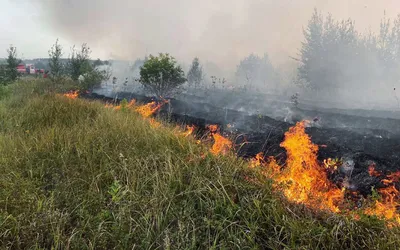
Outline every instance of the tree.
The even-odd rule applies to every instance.
[[[379,85],[379,88],[384,88],[388,91],[400,81],[400,15],[393,23],[385,17],[381,21],[379,33],[375,34],[371,32],[366,34],[362,34],[356,31],[355,24],[351,19],[335,21],[330,14],[325,18],[315,10],[313,15],[308,24],[307,28],[303,31],[305,39],[300,50],[300,65],[298,69],[298,79],[313,89],[328,93],[332,96],[333,93],[349,93],[348,97],[354,98],[355,94],[364,97]]]
[[[276,83],[277,79],[277,75],[266,53],[262,58],[254,54],[250,54],[249,56],[240,61],[239,65],[237,66],[236,75],[237,82],[241,83],[245,83],[245,86],[251,88],[257,85],[257,86],[266,87],[267,84]]]
[[[182,68],[179,66],[174,58],[168,54],[164,54],[160,53],[158,57],[150,55],[149,59],[145,62],[140,71],[140,77],[139,81],[145,88],[153,93],[159,97],[165,97],[173,93],[176,88],[181,85],[186,81]]]
[[[307,29],[303,30],[305,40],[302,44],[302,47],[300,51],[301,55],[300,62],[301,64],[298,69],[299,79],[304,81],[310,85],[315,87],[314,80],[319,78],[320,72],[318,68],[321,64],[320,60],[321,60],[322,45],[323,27],[324,22],[323,18],[315,8],[314,12],[308,24]]]
[[[191,85],[192,85],[197,88],[200,85],[204,78],[203,70],[198,58],[196,56],[192,62],[192,64],[188,72],[187,76],[187,80],[190,86]]]
[[[98,59],[94,61],[93,65],[96,67],[98,66],[102,66],[104,64],[99,57]]]
[[[101,82],[110,79],[110,73],[106,70],[99,70],[95,65],[91,63],[90,57],[91,51],[85,42],[77,52],[74,45],[71,50],[71,56],[67,64],[68,72],[70,77],[75,81],[79,80],[81,88],[86,90],[91,89],[95,86],[100,84]]]
[[[58,43],[58,39],[57,38],[56,42],[49,51],[49,66],[51,75],[50,76],[51,81],[52,79],[53,84],[60,83],[62,80],[64,72],[64,66],[60,59],[61,59],[62,55],[63,55],[62,50],[62,46]]]
[[[90,61],[90,57],[91,51],[89,47],[88,47],[86,43],[83,43],[79,52],[76,50],[75,46],[72,47],[71,52],[71,56],[68,62],[68,68],[69,74],[72,79],[72,80],[77,81],[79,77],[80,76],[88,72],[91,68]]]
[[[17,57],[17,48],[11,45],[7,50],[8,56],[6,60],[6,65],[1,68],[0,77],[0,83],[4,85],[11,83],[17,80],[20,74],[19,73],[17,69],[17,67],[21,61]]]

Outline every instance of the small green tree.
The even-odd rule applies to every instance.
[[[183,84],[186,80],[182,68],[179,66],[174,58],[168,54],[164,54],[160,53],[158,57],[155,57],[151,55],[141,68],[140,73],[140,77],[139,81],[144,87],[146,89],[150,91],[159,97],[164,97],[172,94],[177,87]]]
[[[61,59],[62,55],[63,55],[62,50],[62,46],[58,43],[58,39],[57,38],[56,42],[49,51],[49,66],[51,75],[50,76],[51,81],[52,79],[53,84],[60,83],[62,82],[64,71],[64,66],[60,59]]]
[[[92,89],[94,86],[98,85],[103,81],[109,79],[110,75],[109,71],[103,70],[98,70],[95,65],[91,63],[90,55],[91,51],[87,44],[83,43],[79,51],[76,51],[75,46],[73,47],[71,52],[71,56],[67,64],[68,72],[72,80],[77,81],[79,80],[81,89],[88,90]]]
[[[190,86],[199,87],[204,78],[203,70],[198,58],[194,58],[194,59],[187,75],[187,80]]]
[[[17,48],[11,45],[7,50],[8,56],[6,60],[6,64],[0,68],[0,84],[5,85],[6,85],[13,82],[17,80],[20,74],[19,73],[17,69],[17,67],[21,61],[17,58]]]
[[[80,76],[86,73],[91,70],[90,59],[91,50],[90,49],[87,45],[88,44],[84,43],[79,51],[76,50],[75,46],[72,47],[71,52],[71,56],[68,62],[68,72],[73,81],[77,81],[79,77]]]

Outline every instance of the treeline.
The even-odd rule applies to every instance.
[[[379,32],[360,32],[356,30],[355,22],[351,19],[337,21],[330,14],[325,17],[315,10],[304,31],[304,40],[299,47],[297,74],[293,75],[293,80],[302,86],[324,93],[343,95],[343,93],[350,93],[354,96],[373,93],[377,90],[386,92],[395,90],[396,84],[400,83],[400,14],[394,21],[385,17],[381,20]],[[190,87],[197,88],[207,82],[212,85],[227,86],[227,84],[254,90],[277,90],[282,87],[282,82],[288,82],[287,77],[273,66],[267,54],[260,56],[252,53],[239,62],[233,77],[227,81],[224,75],[208,75],[199,58],[195,57],[186,73],[181,69],[172,72],[179,72],[179,77],[171,78],[166,77],[172,75],[167,72],[178,65],[173,57],[165,54],[161,54],[157,57],[148,57],[136,60],[131,69],[138,77],[145,63],[157,62],[158,69],[154,68],[154,79],[161,81],[157,83],[159,89],[163,89],[162,85],[167,84],[166,79],[174,79],[182,86],[183,78]],[[68,59],[62,58],[63,54],[62,48],[57,42],[49,52],[49,59],[38,60],[51,72],[50,76],[53,81],[59,81],[66,78],[78,81],[80,76],[84,76],[83,86],[90,87],[110,77],[109,73],[98,70],[99,66],[109,65],[109,61],[93,60],[90,57],[91,52],[86,43],[79,48],[73,47]],[[6,65],[0,68],[0,82],[4,83],[13,81],[18,77],[16,67],[19,62],[15,48],[11,47],[8,51],[9,55]],[[168,82],[171,87],[177,83]],[[170,92],[168,89],[161,92]],[[160,73],[164,77],[159,77]],[[148,62],[150,58],[154,59]]]
[[[37,68],[44,69],[50,73],[47,77],[55,84],[62,84],[67,81],[79,82],[79,88],[87,90],[90,89],[104,81],[109,79],[111,75],[109,71],[105,70],[100,70],[98,66],[106,65],[110,65],[109,61],[93,60],[91,58],[91,51],[88,45],[85,42],[80,48],[72,47],[71,49],[69,59],[62,58],[64,54],[63,47],[59,44],[58,39],[48,52],[50,58],[46,59],[38,59]],[[7,85],[16,81],[21,76],[16,67],[23,61],[18,56],[16,47],[11,46],[7,51],[8,57],[0,66],[0,85]]]
[[[305,39],[301,46],[298,73],[298,80],[303,84],[313,89],[324,91],[336,91],[341,89],[348,91],[366,92],[375,89],[384,88],[393,90],[395,85],[400,79],[400,14],[396,19],[392,21],[385,16],[380,23],[380,29],[378,33],[369,32],[365,33],[361,33],[356,30],[354,21],[350,19],[339,21],[334,20],[331,14],[324,18],[316,9],[304,32]]]

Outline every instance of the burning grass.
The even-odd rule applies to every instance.
[[[118,112],[105,108],[103,104],[77,99],[73,101],[52,95],[15,96],[0,102],[0,169],[3,173],[0,177],[0,245],[4,248],[17,248],[129,249],[135,246],[141,249],[157,248],[194,249],[222,248],[229,249],[255,249],[259,248],[280,249],[396,249],[400,243],[400,232],[398,228],[388,229],[383,222],[369,217],[361,216],[359,221],[330,213],[318,214],[307,208],[286,201],[274,192],[271,181],[262,174],[248,168],[248,163],[231,156],[214,157],[204,146],[167,126],[151,127],[148,121],[134,112]],[[274,167],[260,170],[273,173],[286,170],[275,162]],[[328,184],[318,184],[318,192],[324,194]],[[294,151],[292,157],[294,161],[299,157]],[[303,150],[314,151],[311,146]]]

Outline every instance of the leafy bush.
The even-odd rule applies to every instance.
[[[75,47],[72,48],[71,55],[67,65],[68,72],[71,79],[75,81],[79,81],[81,89],[86,90],[91,89],[97,85],[100,85],[102,81],[108,80],[110,77],[110,73],[106,70],[99,70],[91,61],[90,57],[91,51],[85,42],[81,47],[80,51],[76,51]]]
[[[158,57],[155,57],[151,55],[147,61],[145,61],[140,71],[140,77],[139,82],[148,90],[159,97],[165,97],[172,94],[178,86],[182,85],[186,80],[182,68],[178,65],[173,57],[168,54],[164,54],[160,53]]]

